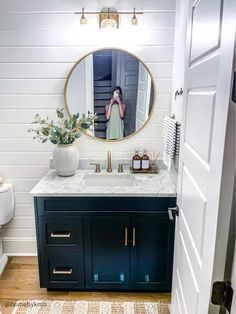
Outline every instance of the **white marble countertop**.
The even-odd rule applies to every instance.
[[[56,175],[55,170],[50,170],[39,182],[32,190],[31,193],[33,196],[54,197],[68,197],[91,196],[119,196],[121,197],[133,196],[172,197],[176,197],[176,186],[170,173],[164,169],[159,169],[159,174],[131,174],[128,170],[121,173],[114,171],[110,174],[105,171],[99,173],[95,173],[91,170],[78,170],[74,176],[68,177],[61,177]],[[86,185],[84,178],[92,175],[101,176],[108,175],[127,176],[127,175],[135,177],[133,185],[129,186],[96,186]]]

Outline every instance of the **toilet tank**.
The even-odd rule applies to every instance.
[[[0,225],[3,225],[7,223],[12,219],[14,212],[14,197],[12,184],[6,183],[4,183],[4,184],[0,186]]]

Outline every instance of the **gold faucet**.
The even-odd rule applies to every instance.
[[[109,150],[107,153],[107,163],[108,161],[107,168],[107,172],[112,172],[111,157],[111,153]]]

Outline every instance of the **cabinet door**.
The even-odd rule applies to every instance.
[[[85,218],[85,262],[86,284],[86,288],[99,289],[127,289],[129,286],[129,253],[128,232],[129,218],[125,217],[116,217],[101,217]]]
[[[130,264],[131,288],[133,289],[148,290],[171,291],[172,268],[173,252],[174,230],[174,225],[173,221],[170,221],[167,213],[161,213],[156,215],[146,216],[132,217],[130,226],[131,230],[131,251],[130,256],[131,260]]]

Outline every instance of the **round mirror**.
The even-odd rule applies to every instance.
[[[97,138],[108,140],[121,140],[139,131],[147,122],[153,110],[154,104],[154,82],[148,69],[141,60],[126,51],[114,49],[103,49],[88,54],[76,63],[71,70],[65,84],[65,104],[70,115],[79,112],[80,114],[89,112],[96,113],[97,117],[95,124],[92,129],[88,130],[86,133]]]

